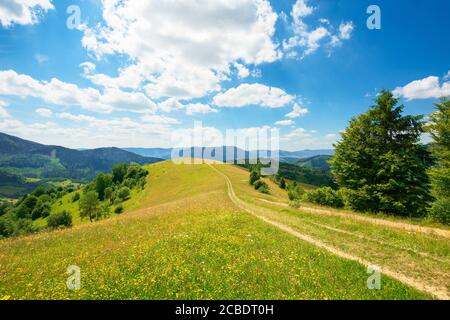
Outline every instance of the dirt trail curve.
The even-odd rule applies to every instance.
[[[251,214],[257,218],[306,242],[323,249],[337,256],[350,260],[355,261],[367,267],[374,265],[374,264],[366,260],[333,247],[317,239],[301,233],[294,229],[281,223],[272,220],[258,213],[250,206],[237,197],[234,191],[231,181],[228,176],[210,164],[208,164],[212,169],[222,176],[223,176],[226,182],[228,190],[228,195],[233,203],[241,209]],[[450,299],[447,289],[448,288],[431,286],[422,282],[381,266],[380,265],[382,273],[403,283],[418,290],[428,293],[439,299],[446,300]]]
[[[420,233],[434,235],[450,239],[450,231],[442,229],[415,225],[410,224],[401,222],[385,220],[383,219],[368,217],[350,213],[345,213],[319,208],[315,208],[304,206],[302,206],[298,209],[313,214],[336,216],[357,220],[374,224],[407,231]],[[283,207],[289,207],[289,205],[285,203],[281,202],[274,202],[263,199],[258,199],[258,200],[266,203],[275,205]]]

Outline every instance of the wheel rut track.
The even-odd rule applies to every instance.
[[[262,221],[308,243],[325,250],[337,256],[350,260],[355,261],[367,267],[375,264],[369,261],[336,248],[308,235],[301,233],[293,228],[268,218],[260,214],[253,208],[237,197],[234,191],[232,183],[228,176],[210,164],[208,164],[211,168],[219,174],[225,179],[227,186],[227,192],[230,199],[236,206],[252,215]],[[443,300],[448,300],[450,299],[447,288],[433,286],[418,280],[392,270],[382,266],[380,266],[382,273],[407,285],[420,291],[428,293],[437,298]]]

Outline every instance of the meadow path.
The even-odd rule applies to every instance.
[[[380,264],[379,261],[374,262],[327,243],[317,238],[299,231],[295,228],[272,218],[269,218],[267,214],[270,208],[266,207],[260,207],[254,204],[250,204],[240,199],[236,194],[230,179],[226,174],[209,163],[210,167],[224,178],[226,182],[228,195],[231,200],[236,206],[268,224],[269,224],[302,240],[327,251],[337,256],[350,260],[355,261],[367,267],[372,266],[378,266],[383,274],[402,282],[407,285],[421,291],[431,294],[438,299],[449,300],[450,298],[446,282],[448,279],[448,273],[444,282],[433,282],[428,279],[416,276],[412,277],[403,272],[399,272],[398,270],[404,271],[402,267],[394,269],[386,265]],[[410,232],[412,231],[440,236],[448,238],[448,231],[439,229],[429,228],[371,218],[361,217],[354,214],[349,217],[367,223],[375,224],[379,227],[399,228],[403,231]],[[449,265],[449,261],[447,257],[443,258],[434,257],[430,254],[426,252],[421,252],[410,248],[396,247],[400,250],[409,250],[417,255],[439,261],[447,266]],[[312,208],[300,208],[309,213],[337,215],[335,212]],[[315,223],[319,227],[321,226],[334,233],[351,233],[341,229]],[[271,203],[283,207],[288,208],[287,204],[279,202],[273,202]],[[381,242],[381,246],[389,246],[389,244]],[[272,202],[262,199],[256,199],[268,203]],[[277,210],[271,214],[281,214]],[[364,237],[353,233],[358,238]]]

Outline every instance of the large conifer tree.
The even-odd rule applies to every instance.
[[[336,152],[330,163],[334,177],[341,188],[346,188],[354,191],[347,193],[350,197],[356,197],[364,201],[362,210],[374,212],[382,212],[406,216],[425,215],[427,204],[430,200],[429,189],[429,179],[426,171],[431,162],[430,156],[425,147],[420,142],[424,124],[421,116],[402,116],[404,105],[398,105],[398,99],[394,98],[392,92],[382,91],[376,100],[376,104],[366,113],[352,119],[349,126],[342,135],[342,140],[336,144]]]

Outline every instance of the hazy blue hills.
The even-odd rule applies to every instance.
[[[7,196],[16,196],[36,185],[37,181],[69,179],[79,181],[89,181],[95,177],[95,175],[101,172],[109,172],[114,164],[119,162],[144,164],[148,164],[161,161],[161,158],[146,157],[117,148],[103,148],[88,150],[75,150],[59,146],[50,146],[37,143],[2,133],[0,133],[0,195]]]
[[[324,149],[320,150],[312,150],[290,151],[279,150],[280,159],[282,162],[293,163],[298,162],[298,160],[308,158],[319,156],[330,156],[334,154],[334,149]],[[161,158],[166,160],[171,158],[172,149],[168,148],[122,148],[125,150],[143,156]],[[227,155],[232,159],[243,158],[238,155],[245,155],[245,158],[251,158],[250,153],[239,148],[223,146],[222,149],[222,159],[226,159]],[[202,147],[191,148],[191,157],[196,152],[208,155],[212,154],[213,157],[217,157],[213,151],[216,148]],[[207,155],[206,158],[210,158]]]

